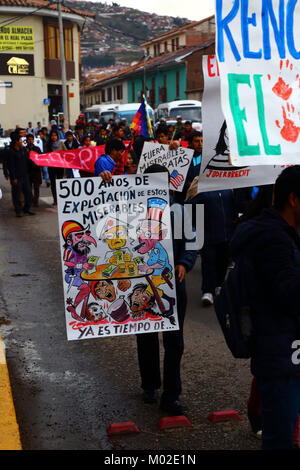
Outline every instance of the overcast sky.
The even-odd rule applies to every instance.
[[[185,2],[185,0],[150,0],[152,1],[144,0],[115,0],[115,2],[123,6],[134,8],[144,11],[161,15],[166,15],[176,17],[176,16],[196,21],[211,15],[214,13],[215,0],[189,0]],[[105,3],[111,4],[111,1],[105,1]]]

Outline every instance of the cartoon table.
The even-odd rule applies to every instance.
[[[90,274],[86,270],[81,273],[81,278],[84,280],[89,281],[89,286],[91,281],[109,280],[134,279],[141,278],[145,277],[152,290],[160,310],[163,315],[165,311],[165,308],[161,299],[151,279],[151,274],[152,276],[154,270],[150,269],[145,273],[141,273],[138,271],[138,267],[135,263],[131,261],[132,262],[126,262],[118,266],[114,273],[110,276],[104,276],[103,271],[111,266],[110,264],[104,264],[96,266],[96,271]]]

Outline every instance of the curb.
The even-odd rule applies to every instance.
[[[0,333],[0,450],[22,450],[18,424],[17,423],[14,405],[11,390],[9,375],[6,360],[4,344]]]

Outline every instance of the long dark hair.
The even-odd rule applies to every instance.
[[[53,141],[51,139],[51,135],[54,134],[57,136],[57,141],[59,141],[59,135],[57,130],[52,129],[49,133],[48,138],[48,150],[51,152],[53,148]]]

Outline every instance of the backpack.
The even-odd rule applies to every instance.
[[[253,326],[253,310],[251,306],[252,301],[255,297],[255,289],[256,283],[254,271],[254,266],[249,255],[244,254],[232,262],[228,268],[226,276],[219,293],[216,297],[214,303],[215,311],[227,345],[234,357],[247,359],[251,357],[252,353],[254,329]]]

